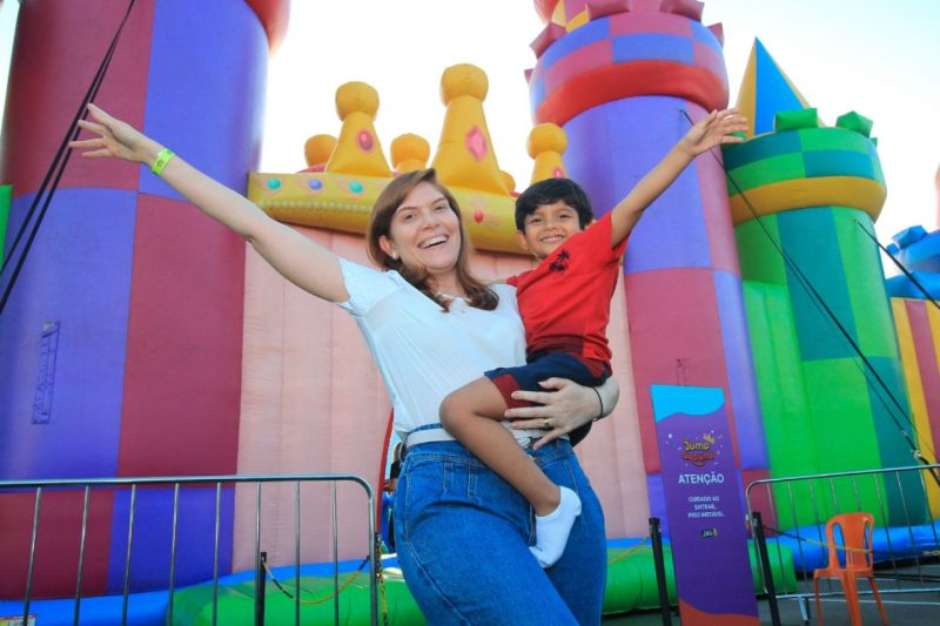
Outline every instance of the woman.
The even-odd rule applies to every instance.
[[[146,164],[205,213],[240,234],[283,276],[312,294],[338,304],[356,318],[383,376],[395,409],[396,429],[408,446],[394,504],[396,543],[406,582],[430,624],[597,624],[600,620],[606,569],[605,534],[601,507],[563,434],[598,416],[598,399],[593,390],[559,380],[548,381],[548,386],[561,389],[553,407],[515,409],[514,417],[541,417],[517,422],[517,426],[549,428],[550,432],[517,429],[514,434],[552,480],[577,492],[584,510],[573,528],[566,553],[553,568],[543,571],[529,551],[532,531],[529,503],[452,438],[436,422],[442,398],[488,369],[525,363],[524,333],[511,286],[486,286],[471,275],[467,267],[468,244],[456,202],[429,170],[402,175],[391,182],[376,201],[367,238],[372,258],[387,271],[379,271],[344,260],[290,228],[272,220],[244,197],[203,175],[157,143],[91,104],[92,120],[78,123],[97,137],[71,142],[88,157],[115,157]],[[617,395],[615,383],[602,388],[602,407],[613,407]],[[521,392],[520,399],[545,403],[554,394]]]

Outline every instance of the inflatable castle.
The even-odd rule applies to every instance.
[[[605,509],[611,546],[634,545],[648,534],[648,517],[668,518],[651,388],[661,383],[722,390],[739,493],[752,480],[915,464],[908,438],[934,463],[940,442],[940,312],[929,298],[940,298],[940,234],[913,227],[897,236],[891,251],[916,277],[885,278],[879,251],[871,236],[887,192],[870,120],[853,111],[826,126],[758,40],[755,44],[736,101],[752,124],[745,142],[725,148],[721,159],[702,154],[646,212],[630,239],[608,329],[622,399],[577,450]],[[363,476],[379,489],[386,466],[390,402],[353,319],[286,282],[239,238],[205,217],[150,172],[124,163],[71,160],[0,324],[0,480],[330,472]],[[513,209],[516,182],[500,169],[484,113],[488,86],[485,72],[469,64],[442,69],[441,97],[446,113],[437,146],[411,133],[390,140],[390,161],[382,145],[379,94],[365,83],[347,83],[335,91],[339,133],[315,135],[305,143],[306,167],[295,173],[257,172],[267,58],[287,27],[288,0],[189,3],[163,0],[136,3],[97,101],[210,175],[245,194],[267,213],[347,258],[368,264],[363,236],[374,199],[395,174],[432,166],[460,203],[474,245],[476,274],[491,280],[532,267],[515,240]],[[720,25],[705,26],[698,0],[535,0],[546,27],[532,43],[537,63],[527,72],[534,126],[527,139],[534,181],[566,175],[585,187],[600,217],[697,121],[730,101]],[[23,3],[19,20],[2,145],[0,217],[8,249],[120,15],[106,2],[94,22],[77,3]],[[272,486],[261,503],[265,550],[273,566],[294,563],[294,532],[300,532],[305,564],[331,559],[330,518],[330,491],[313,487],[303,493],[304,526],[293,526],[293,487]],[[39,538],[32,592],[38,599],[72,596],[81,524],[81,493],[52,491],[43,496]],[[128,584],[164,623],[173,490],[138,490],[135,513],[147,521],[136,530]],[[121,594],[127,550],[128,492],[104,489],[91,497],[82,595]],[[214,490],[182,491],[175,587],[201,584],[213,577]],[[909,475],[895,482],[864,483],[856,496],[882,527],[940,519],[940,489]],[[0,493],[0,563],[0,606],[23,597],[34,502],[32,493]],[[221,492],[220,573],[234,576],[255,566],[256,492],[227,486]],[[368,550],[362,492],[340,486],[338,494],[339,558],[359,561]],[[652,571],[610,568],[609,611],[656,605]],[[797,492],[797,506],[765,521],[780,530],[810,525],[820,518]],[[851,342],[821,312],[802,278],[826,301]],[[885,399],[886,389],[903,403],[903,413]],[[863,362],[870,363],[885,385],[876,384]],[[793,579],[794,558],[782,578]]]

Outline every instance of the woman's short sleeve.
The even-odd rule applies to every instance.
[[[394,279],[393,272],[380,271],[340,258],[339,260],[344,282],[349,298],[346,302],[338,303],[340,307],[357,316],[363,316],[377,303],[401,287]]]

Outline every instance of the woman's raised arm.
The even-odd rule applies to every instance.
[[[246,198],[202,173],[177,156],[173,156],[165,165],[161,175],[164,180],[209,216],[238,233],[283,276],[309,293],[330,301],[341,302],[349,298],[337,257],[329,250],[305,237],[291,228],[272,219]],[[69,147],[84,150],[82,157],[97,158],[117,158],[152,166],[165,148],[128,124],[115,118],[93,104],[88,104],[92,121],[78,121],[81,128],[94,134],[94,138],[73,141]]]

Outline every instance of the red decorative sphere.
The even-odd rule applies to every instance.
[[[374,141],[371,133],[367,131],[363,130],[358,134],[357,139],[359,145],[362,150],[367,151],[371,150],[374,144]]]

